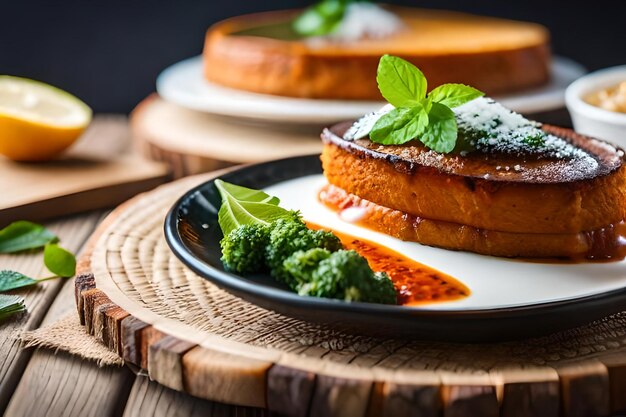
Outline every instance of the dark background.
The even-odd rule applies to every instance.
[[[263,1],[259,0],[171,0],[167,1],[131,0],[96,1],[82,0],[50,1],[34,0],[0,0],[0,73],[23,76],[49,82],[77,95],[99,112],[128,112],[142,99],[153,91],[156,77],[161,70],[173,63],[201,52],[205,30],[213,22],[242,13],[304,6],[312,2],[304,0]],[[592,70],[626,63],[626,0],[555,1],[543,0],[444,0],[400,1],[390,3],[464,11],[542,23],[552,31],[554,53],[572,58]]]

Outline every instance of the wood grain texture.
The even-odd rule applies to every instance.
[[[243,405],[266,408],[266,378],[267,372],[272,364],[268,362],[212,350],[200,346],[192,349],[183,356],[183,369],[185,390],[193,395],[221,402],[238,405]]]
[[[443,413],[444,417],[463,417],[468,416],[499,417],[499,407],[495,387],[488,385],[447,385],[442,388],[444,401],[443,408]]]
[[[0,176],[3,180],[0,184],[0,227],[18,219],[39,220],[96,209],[113,206],[139,193],[150,189],[166,181],[169,175],[166,165],[146,160],[129,152],[128,126],[125,116],[97,116],[78,143],[63,157],[56,161],[34,164],[17,163],[0,158]]]
[[[316,377],[315,373],[296,369],[279,365],[275,365],[268,371],[267,404],[272,416],[283,417],[298,417],[307,416],[314,390]]]
[[[95,363],[89,362],[62,352],[56,352],[44,349],[35,350],[28,365],[25,369],[5,414],[8,417],[60,416],[67,417],[113,417],[121,414],[135,376],[126,368],[99,368]],[[46,314],[43,325],[49,325],[74,310],[73,296],[74,284],[70,281],[65,281],[63,287]]]
[[[266,417],[267,413],[264,409],[228,405],[207,400],[198,399],[187,394],[170,389],[150,380],[146,377],[138,376],[133,386],[122,417],[142,417],[146,416],[157,417]]]
[[[564,416],[569,417],[600,417],[609,415],[610,403],[610,387],[608,370],[600,361],[588,361],[568,364],[561,364],[554,366],[559,375],[561,390],[561,411]]]
[[[501,417],[559,417],[559,385],[558,381],[545,381],[543,382],[509,383],[504,385],[503,394],[503,401],[501,407]]]
[[[148,324],[132,316],[129,316],[121,321],[121,332],[122,354],[124,361],[140,367],[142,359],[141,355],[142,339],[142,331],[150,327]]]
[[[100,368],[95,364],[70,355],[64,352],[53,352],[38,350],[34,354],[11,400],[5,416],[10,417],[56,416],[71,417],[113,417],[121,414],[134,376],[129,369],[112,367]]]
[[[131,116],[131,131],[137,146],[145,156],[153,160],[166,162],[171,169],[175,178],[219,169],[236,164],[257,162],[319,152],[321,148],[319,137],[320,127],[273,126],[248,124],[226,118],[220,118],[172,104],[152,94],[136,107]]]
[[[21,350],[18,337],[22,331],[37,328],[45,317],[46,313],[65,282],[61,279],[44,282],[36,286],[21,290],[11,292],[24,297],[28,312],[0,324],[0,414],[4,410],[27,364],[32,352],[28,350]],[[73,252],[77,252],[87,237],[91,233],[100,217],[99,214],[87,214],[72,219],[59,221],[47,224],[49,228],[60,237],[63,246]],[[0,255],[0,264],[3,269],[13,269],[34,277],[43,277],[49,274],[43,266],[43,257],[41,253],[28,253],[16,255]],[[74,307],[70,297],[70,308]]]
[[[373,415],[379,415],[403,417],[411,417],[415,416],[426,417],[439,417],[441,410],[441,394],[439,385],[426,385],[406,384],[390,383],[382,383],[380,395],[380,412]]]
[[[184,389],[183,368],[182,361],[182,356],[197,345],[189,342],[183,341],[171,336],[167,336],[149,346],[148,363],[148,371],[151,378],[165,386],[182,392]]]
[[[606,355],[599,358],[599,360],[606,368],[608,373],[609,379],[610,407],[610,412],[615,414],[619,413],[626,414],[626,355]]]
[[[318,375],[311,405],[310,414],[311,417],[365,417],[369,401],[370,394],[373,387],[373,382],[361,379],[351,379],[349,375],[344,378],[340,377],[323,375]]]

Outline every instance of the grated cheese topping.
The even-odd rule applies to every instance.
[[[460,139],[473,148],[479,151],[491,153],[495,152],[516,155],[538,155],[562,159],[588,159],[597,164],[596,160],[583,150],[558,137],[547,133],[540,129],[541,124],[527,119],[489,98],[479,98],[453,109],[456,116]]]

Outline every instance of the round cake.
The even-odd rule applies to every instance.
[[[385,8],[399,17],[403,25],[403,29],[387,37],[343,41],[331,38],[299,36],[292,28],[292,22],[299,11],[284,11],[245,15],[225,20],[214,25],[207,32],[203,57],[205,78],[211,82],[228,87],[260,93],[294,97],[336,99],[381,100],[375,79],[377,66],[381,55],[390,54],[404,58],[419,67],[428,79],[430,89],[445,83],[461,83],[471,85],[490,95],[504,94],[539,86],[549,81],[549,32],[541,25],[447,11],[394,7]]]

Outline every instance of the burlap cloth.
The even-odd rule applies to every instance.
[[[52,324],[30,331],[23,332],[20,337],[25,348],[44,348],[51,349],[55,351],[64,351],[84,359],[96,362],[100,366],[122,366],[125,362],[115,353],[110,351],[93,337],[86,333],[85,328],[80,324],[79,319],[75,311],[73,311]]]

